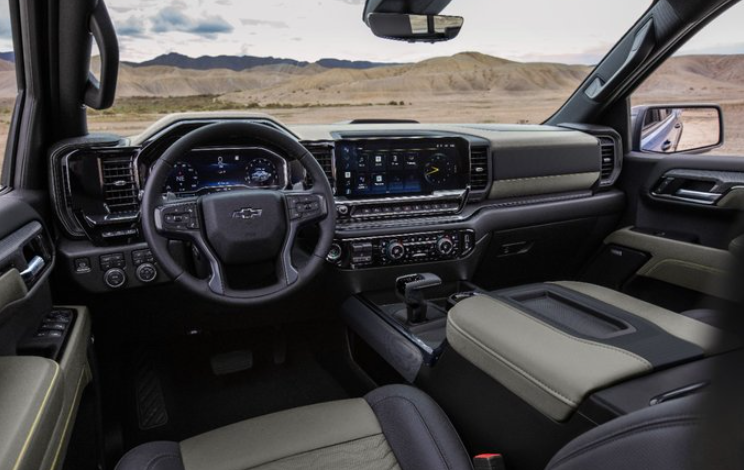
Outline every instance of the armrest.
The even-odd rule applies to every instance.
[[[60,366],[52,360],[38,357],[14,356],[12,357],[0,357],[0,470],[28,470],[40,468],[48,440],[52,436],[61,408],[64,394]]]
[[[457,304],[449,313],[447,329],[447,341],[463,357],[535,408],[552,419],[562,421],[568,418],[590,392],[650,371],[654,368],[648,360],[625,350],[574,336],[521,311],[507,303],[485,295],[478,295]]]

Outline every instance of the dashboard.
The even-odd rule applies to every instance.
[[[126,139],[96,138],[56,147],[50,160],[55,208],[66,242],[61,250],[68,268],[85,288],[97,292],[164,282],[141,234],[139,197],[155,161],[180,138],[201,126],[230,119],[250,120],[284,131],[300,141],[322,167],[335,193],[336,235],[327,261],[341,270],[361,270],[424,263],[439,263],[470,259],[481,239],[495,227],[523,223],[522,217],[537,213],[535,223],[554,216],[547,204],[591,205],[596,193],[610,190],[621,169],[620,137],[606,128],[578,129],[543,126],[486,125],[356,124],[345,123],[286,127],[265,116],[172,115],[138,138]],[[188,152],[179,158],[162,189],[164,197],[193,198],[216,192],[236,190],[280,190],[311,183],[301,167],[277,150],[245,136]]]
[[[251,147],[204,148],[192,150],[175,164],[163,188],[163,193],[172,193],[178,197],[191,197],[207,193],[238,189],[284,189],[288,183],[288,165],[286,160],[271,150],[259,146]]]

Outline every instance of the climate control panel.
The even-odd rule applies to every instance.
[[[328,255],[328,261],[346,269],[359,269],[388,266],[453,260],[467,257],[475,247],[475,234],[473,230],[467,229],[403,234],[394,236],[355,238],[335,241]]]

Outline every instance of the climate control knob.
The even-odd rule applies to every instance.
[[[444,236],[437,240],[436,249],[438,254],[444,256],[448,256],[453,253],[455,246],[453,241],[450,237]]]
[[[397,241],[393,241],[387,244],[386,251],[386,255],[389,259],[394,260],[398,260],[402,259],[405,255],[406,251],[405,246],[401,242]]]

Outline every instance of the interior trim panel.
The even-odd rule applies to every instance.
[[[651,278],[720,298],[730,298],[731,294],[727,287],[726,280],[734,261],[732,254],[728,251],[643,233],[630,227],[612,233],[605,241],[606,244],[623,246],[648,253],[652,257],[638,270],[637,275]]]

